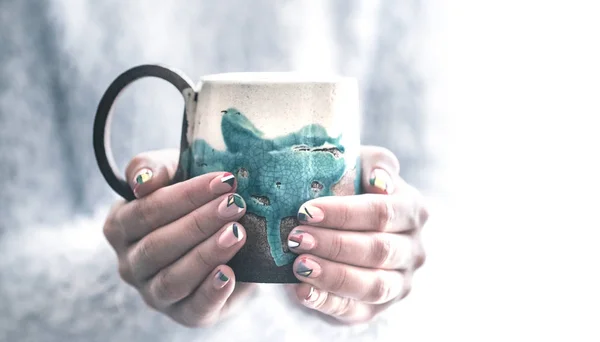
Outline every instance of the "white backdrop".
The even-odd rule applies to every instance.
[[[437,210],[425,235],[430,259],[416,280],[415,290],[405,304],[415,311],[403,310],[400,322],[405,322],[410,341],[600,341],[600,200],[600,152],[600,48],[598,44],[600,4],[596,1],[551,1],[519,0],[497,1],[466,0],[428,1],[427,37],[424,51],[426,69],[431,73],[427,98],[428,112],[434,114],[430,141],[443,164],[435,177],[438,189],[445,189],[435,204]]]

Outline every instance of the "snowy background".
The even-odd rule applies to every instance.
[[[541,340],[596,341],[600,339],[600,272],[599,165],[600,65],[598,41],[600,5],[592,1],[478,0],[280,1],[196,1],[38,1],[0,0],[0,271],[0,341],[222,341],[234,337],[236,341],[340,341]],[[91,122],[99,96],[114,76],[128,67],[145,62],[159,62],[176,66],[195,78],[206,73],[231,71],[318,70],[338,72],[359,77],[365,124],[364,142],[385,145],[400,156],[405,177],[422,188],[430,198],[432,217],[424,233],[428,262],[415,276],[412,294],[370,326],[333,327],[290,305],[277,287],[265,286],[244,311],[222,325],[206,331],[187,330],[148,310],[133,290],[119,281],[113,254],[102,237],[101,224],[113,196],[97,171],[91,148]],[[148,79],[135,85],[119,99],[113,137],[120,166],[138,151],[177,145],[180,125],[161,125],[180,116],[182,105],[178,94],[166,84]]]

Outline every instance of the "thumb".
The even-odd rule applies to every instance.
[[[400,165],[396,156],[389,150],[385,148],[376,146],[363,146],[361,150],[361,166],[362,170],[361,175],[362,187],[365,193],[389,194],[394,192],[394,180],[399,177]]]
[[[164,187],[170,184],[171,180],[174,176],[178,165],[179,155],[179,150],[175,149],[169,149],[167,150],[162,150],[146,152],[137,155],[130,161],[126,169],[126,178],[132,189],[136,198],[144,197],[160,188]]]

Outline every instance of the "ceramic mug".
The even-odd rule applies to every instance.
[[[228,73],[204,76],[196,87],[180,72],[159,65],[141,65],[128,70],[116,78],[106,91],[99,104],[94,125],[94,147],[99,167],[108,184],[127,201],[136,199],[129,185],[116,168],[110,148],[108,122],[113,104],[120,92],[130,83],[144,77],[157,77],[169,82],[179,90],[185,100],[179,164],[173,183],[214,171],[232,172],[238,183],[236,193],[244,199],[247,212],[239,221],[247,231],[247,242],[228,264],[235,273],[237,282],[297,283],[291,267],[296,256],[288,247],[287,236],[292,229],[299,225],[298,212],[304,202],[321,196],[358,194],[360,190],[360,129],[357,81],[353,78],[315,76],[293,73]],[[231,196],[232,205],[236,200],[237,196]]]

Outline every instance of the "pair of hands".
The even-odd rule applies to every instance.
[[[229,195],[235,192],[236,184],[226,172],[215,172],[196,177],[180,183],[169,185],[177,167],[178,151],[160,151],[138,155],[128,165],[126,174],[138,200],[128,202],[120,201],[111,209],[104,226],[104,234],[118,256],[120,274],[123,280],[136,288],[148,305],[186,326],[210,326],[232,311],[232,307],[254,288],[254,284],[236,283],[233,271],[226,264],[245,243],[246,233],[243,226],[237,222],[245,213],[245,208],[227,205]],[[399,161],[390,151],[377,147],[363,147],[361,152],[362,184],[366,194],[351,196],[318,198],[305,203],[299,210],[300,226],[293,229],[288,238],[290,249],[299,255],[294,264],[295,275],[302,283],[293,286],[299,303],[346,323],[366,322],[390,305],[406,296],[410,290],[412,273],[423,264],[425,257],[419,235],[428,215],[419,192],[399,178]]]

